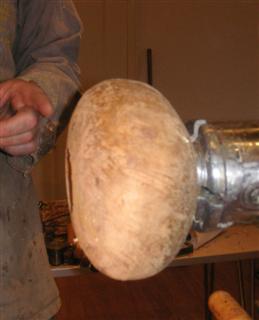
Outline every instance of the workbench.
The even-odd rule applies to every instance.
[[[259,224],[252,225],[242,225],[234,226],[225,230],[215,238],[196,250],[192,253],[176,258],[171,264],[171,266],[183,266],[197,264],[204,264],[222,262],[231,261],[235,261],[247,259],[254,259],[259,258]]]
[[[207,306],[207,301],[209,294],[213,291],[214,273],[214,264],[220,262],[233,261],[237,262],[237,268],[238,268],[240,292],[241,303],[245,308],[245,298],[243,282],[243,277],[241,261],[244,260],[249,260],[251,267],[251,299],[252,303],[249,310],[252,315],[254,314],[254,293],[255,289],[254,280],[254,271],[255,261],[259,256],[259,224],[252,225],[240,225],[229,228],[221,233],[215,238],[193,252],[177,258],[170,264],[170,267],[190,266],[196,264],[204,264],[204,283],[205,297],[206,319],[211,319]],[[81,274],[84,272],[89,272],[89,268],[83,268],[79,266],[75,266],[63,265],[65,266],[52,267],[52,272],[55,277],[63,277]]]

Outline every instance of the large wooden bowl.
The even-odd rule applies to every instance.
[[[145,278],[154,275],[166,267],[174,258],[184,241],[190,227],[195,210],[198,191],[196,179],[196,157],[186,129],[171,105],[157,90],[143,83],[135,81],[118,79],[104,81],[87,91],[80,100],[72,117],[69,127],[66,155],[66,175],[68,195],[74,229],[83,250],[95,267],[112,278],[124,280]]]

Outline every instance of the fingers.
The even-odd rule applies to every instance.
[[[49,100],[46,95],[42,94],[43,93],[38,93],[38,94],[31,97],[31,102],[35,109],[36,110],[43,116],[46,117],[48,117],[52,115],[54,111],[52,106],[51,105]],[[40,88],[39,90],[41,90]]]
[[[39,115],[34,109],[30,108],[23,108],[10,118],[6,118],[0,121],[0,148],[6,152],[14,156],[23,155],[29,154],[36,151],[38,146]]]
[[[1,118],[0,123],[0,149],[1,149],[10,154],[16,156],[29,154],[37,150],[38,144],[39,120],[40,116],[47,117],[51,116],[53,113],[53,108],[48,98],[42,89],[35,83],[17,79],[13,79],[2,83],[0,83],[0,108],[2,108],[8,104],[10,104],[13,111],[14,111],[14,115],[11,113]]]
[[[24,99],[22,95],[18,93],[17,93],[12,97],[10,97],[10,103],[12,107],[15,111],[17,111],[25,107],[27,106],[26,105]],[[28,105],[27,105],[28,108],[30,106]]]
[[[35,111],[31,108],[24,108],[19,111],[13,116],[9,118],[1,120],[0,123],[0,139],[15,136],[17,136],[29,131],[33,130],[38,124],[39,117],[36,111]]]
[[[21,156],[30,154],[36,151],[37,149],[37,145],[36,141],[31,141],[31,142],[21,145],[12,146],[3,148],[4,151],[11,155],[16,156]]]
[[[33,82],[29,82],[21,80],[16,79],[10,80],[0,84],[0,108],[4,106],[6,103],[10,102],[14,110],[18,111],[22,108],[27,107],[31,107],[38,111],[42,116],[47,117],[51,116],[53,113],[53,108],[48,98],[42,89],[38,85]]]
[[[37,138],[37,131],[35,127],[34,129],[33,129],[29,131],[18,135],[5,137],[0,137],[0,147],[3,148],[20,145],[23,145],[31,142],[35,139]]]

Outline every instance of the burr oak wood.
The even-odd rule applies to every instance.
[[[196,157],[186,129],[170,103],[155,89],[145,84],[135,81],[118,79],[105,81],[95,86],[85,93],[77,106],[70,123],[69,128],[66,155],[66,174],[67,188],[72,220],[76,235],[82,248],[95,267],[105,274],[115,279],[126,280],[140,279],[154,275],[170,264],[182,245],[189,230],[195,212],[198,190],[196,178]]]

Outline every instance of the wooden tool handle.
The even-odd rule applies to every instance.
[[[228,293],[224,291],[216,291],[210,296],[208,304],[211,311],[216,320],[252,320],[252,318],[246,313],[235,299]]]

